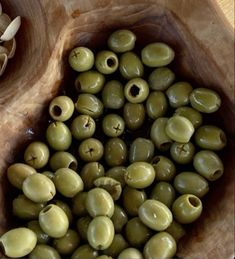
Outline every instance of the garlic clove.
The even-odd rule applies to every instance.
[[[1,34],[0,40],[3,41],[8,41],[14,38],[15,35],[19,29],[19,28],[21,24],[21,17],[19,16],[17,16],[8,26],[2,35]]]

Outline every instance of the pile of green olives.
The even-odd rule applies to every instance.
[[[207,193],[212,182],[220,178],[224,171],[223,163],[217,152],[226,147],[226,136],[224,131],[215,125],[207,124],[202,115],[216,112],[221,105],[221,98],[213,89],[195,88],[188,82],[178,81],[174,72],[167,66],[174,60],[175,52],[169,45],[161,42],[153,42],[143,47],[140,53],[136,50],[136,35],[129,30],[121,29],[114,32],[109,36],[106,48],[96,53],[84,46],[75,48],[69,53],[68,62],[76,74],[73,94],[56,96],[50,103],[49,108],[50,121],[45,134],[45,142],[35,140],[26,147],[22,161],[10,165],[7,170],[7,176],[10,183],[19,190],[12,204],[12,211],[15,217],[20,219],[22,225],[7,232],[0,237],[0,248],[9,258],[52,259],[68,258],[75,259],[166,259],[173,258],[177,251],[177,243],[186,233],[184,225],[192,223],[200,217],[203,211],[202,200]]]

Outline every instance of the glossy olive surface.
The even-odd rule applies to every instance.
[[[128,220],[128,217],[124,209],[118,205],[116,203],[114,206],[114,212],[111,218],[112,221],[114,225],[115,231],[116,232],[118,233],[122,231],[123,227],[124,227]]]
[[[37,220],[33,220],[33,221],[28,222],[27,227],[35,233],[37,237],[37,243],[40,244],[45,244],[49,242],[51,238],[50,238],[48,234],[47,234],[42,230],[38,221]]]
[[[128,103],[128,101],[124,106],[123,113],[123,117],[125,121],[126,126],[128,129],[135,130],[139,129],[143,124],[145,119],[145,109],[143,104],[132,103]]]
[[[131,247],[125,249],[119,254],[118,259],[128,259],[132,258],[135,259],[133,258],[138,259],[144,259],[143,255],[142,254],[138,249]]]
[[[111,168],[107,171],[106,171],[105,175],[112,178],[116,180],[120,183],[122,188],[124,187],[126,183],[125,182],[124,175],[126,171],[124,166],[116,166]]]
[[[146,110],[148,117],[153,118],[151,119],[156,119],[160,117],[162,117],[166,114],[168,106],[168,103],[166,97],[164,93],[160,91],[154,91],[149,94],[149,95],[146,102]]]
[[[194,154],[195,154],[195,149],[194,145],[190,142],[184,143],[175,142],[171,145],[170,150],[170,154],[172,158],[176,163],[181,164],[188,164],[191,162],[192,162]]]
[[[59,151],[55,153],[51,156],[51,157],[49,161],[50,166],[53,172],[61,168],[69,168],[76,171],[78,163],[76,158],[70,153],[65,151]]]
[[[42,244],[38,244],[31,253],[30,253],[28,258],[31,259],[42,259],[40,258],[47,259],[61,259],[61,257],[57,250],[54,248],[48,245]]]

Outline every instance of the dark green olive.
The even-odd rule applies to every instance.
[[[168,98],[170,106],[174,108],[177,108],[188,104],[189,102],[189,96],[193,89],[191,85],[189,83],[185,82],[178,82],[174,84],[167,89],[166,94]]]
[[[38,244],[34,249],[29,255],[28,258],[31,259],[61,259],[61,257],[57,250],[54,248],[48,245],[42,244]]]
[[[90,216],[84,216],[86,217],[82,217],[78,219],[76,224],[78,232],[82,239],[87,240],[87,233],[88,227],[92,219]]]
[[[160,67],[165,66],[172,62],[174,58],[175,54],[172,48],[166,44],[164,43],[159,42],[155,42],[147,45],[142,49],[141,53],[141,57],[142,61],[146,66],[151,67]]]
[[[182,225],[180,224],[174,220],[173,220],[169,227],[165,230],[168,233],[174,238],[177,243],[186,233],[186,232]]]
[[[98,252],[92,248],[92,247],[87,244],[80,246],[76,249],[72,255],[71,259],[96,259],[98,255]]]
[[[131,246],[138,247],[146,243],[149,238],[150,238],[152,234],[152,230],[151,230],[146,226],[143,224],[139,218],[140,217],[135,217],[128,221],[125,227],[125,230],[126,238],[128,242]]]
[[[118,138],[110,138],[106,143],[104,149],[104,156],[106,163],[110,166],[119,166],[124,164],[127,158],[127,148],[125,143],[122,139]]]
[[[138,210],[139,208],[147,198],[147,196],[144,190],[139,190],[126,186],[123,191],[122,197],[123,199],[123,206],[128,214],[131,216],[137,216],[138,214]]]
[[[95,162],[88,162],[90,163],[86,163],[81,170],[80,175],[82,179],[84,184],[84,188],[85,190],[89,190],[94,186],[93,182],[98,178],[104,176],[104,168],[101,163]]]
[[[136,130],[140,128],[143,124],[145,119],[145,109],[143,104],[129,103],[127,102],[124,106],[123,113],[123,117],[125,121],[126,127],[131,130]]]
[[[103,50],[99,52],[98,52],[96,56],[95,63],[96,68],[100,73],[105,74],[110,74],[115,72],[118,68],[119,63],[117,55],[113,52],[108,50]]]
[[[70,128],[72,134],[75,139],[80,140],[92,137],[95,132],[96,128],[96,124],[94,120],[91,116],[87,115],[78,115],[72,122]]]
[[[193,90],[190,96],[190,103],[192,107],[200,112],[207,113],[212,113],[218,110],[221,104],[221,99],[219,95],[214,91],[210,89],[204,88],[197,88]]]
[[[128,247],[128,243],[127,242],[121,234],[115,234],[113,240],[111,244],[108,248],[103,251],[104,254],[107,255],[111,256],[115,258],[125,249]]]
[[[50,239],[49,235],[44,232],[41,228],[39,222],[37,220],[33,220],[33,221],[28,222],[27,227],[35,233],[37,237],[37,243],[40,244],[45,244],[49,242],[50,240]]]
[[[174,177],[176,173],[176,169],[174,163],[168,158],[164,156],[156,156],[152,159],[151,163],[155,171],[155,179],[158,181],[171,181]]]
[[[114,109],[119,109],[123,107],[125,101],[124,92],[124,88],[120,81],[114,80],[110,80],[112,81],[107,82],[104,87],[102,91],[102,100],[105,108]]]
[[[166,182],[158,182],[153,188],[150,197],[152,199],[154,199],[159,201],[166,205],[170,209],[173,202],[175,199],[175,191],[173,187],[170,183]]]
[[[117,259],[131,259],[129,258],[138,259],[144,259],[143,255],[142,254],[138,249],[130,247],[129,247],[125,249],[119,254],[119,255]]]
[[[78,112],[84,115],[88,115],[92,117],[92,118],[96,118],[100,117],[103,113],[103,105],[102,103],[96,96],[92,94],[88,94],[84,93],[79,95],[76,103],[75,106]]]
[[[116,203],[114,206],[114,212],[112,217],[111,218],[112,221],[114,225],[115,231],[116,233],[120,233],[127,222],[128,221],[128,217],[124,209],[118,205]]]
[[[163,91],[167,89],[173,82],[175,79],[175,75],[173,71],[166,67],[160,67],[162,68],[157,68],[153,70],[149,76],[148,80],[149,86],[152,90],[156,90]]]
[[[171,145],[170,152],[171,156],[174,161],[179,164],[188,164],[193,160],[194,152],[195,154],[195,149],[194,145],[190,142],[186,143],[181,143],[175,142]]]
[[[105,174],[107,177],[110,177],[118,181],[119,182],[120,182],[122,188],[124,187],[126,183],[125,182],[124,176],[125,172],[126,171],[124,166],[115,166],[117,167],[113,167],[108,170]]]
[[[55,171],[61,168],[69,168],[75,171],[77,170],[77,164],[78,166],[77,160],[71,153],[63,151],[59,151],[55,153],[51,156],[49,163],[52,170]]]
[[[96,94],[101,91],[104,85],[105,81],[105,76],[100,73],[94,70],[90,70],[79,74],[75,81],[75,87],[78,92],[94,94]]]
[[[132,79],[138,77],[142,77],[144,72],[144,67],[140,59],[135,53],[131,52],[127,52],[123,54],[122,54],[120,58],[119,70],[121,75],[126,79]]]
[[[226,146],[227,142],[227,139],[225,134],[223,130],[215,126],[209,125],[204,125],[197,129],[194,136],[195,142],[200,148],[212,150],[217,151],[222,149]]]
[[[132,143],[130,147],[129,154],[129,159],[130,163],[137,162],[150,162],[154,154],[154,145],[152,141],[148,139],[144,138],[136,138]]]
[[[147,99],[146,104],[146,111],[149,117],[153,119],[156,119],[165,115],[167,111],[168,105],[168,103],[166,97],[164,93],[160,91],[154,91],[152,92],[151,92]]]
[[[207,150],[202,150],[195,154],[193,161],[193,165],[196,170],[200,175],[204,177],[208,180],[210,181],[214,181],[221,177],[222,176],[224,171],[224,167],[222,162],[218,155],[215,152]]]
[[[73,214],[75,214],[77,216],[83,216],[87,215],[86,204],[87,192],[80,192],[74,196],[72,200],[72,210]]]
[[[116,114],[107,114],[103,119],[102,123],[102,127],[104,134],[108,136],[109,137],[117,137],[123,134],[125,127],[125,123],[122,117]]]
[[[54,200],[53,203],[62,209],[65,213],[66,214],[69,221],[69,223],[70,225],[73,221],[73,216],[72,211],[69,205],[66,203],[60,200]]]
[[[201,176],[199,174],[192,172],[184,172],[177,174],[177,175],[174,179],[174,186],[177,191],[181,194],[192,194],[200,198],[202,198],[209,190],[208,182]]]
[[[93,162],[98,161],[102,158],[104,151],[104,149],[102,143],[97,139],[93,138],[89,138],[84,140],[80,143],[78,150],[79,154],[79,155],[84,161],[89,162]]]

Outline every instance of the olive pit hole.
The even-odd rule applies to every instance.
[[[222,172],[221,170],[217,170],[212,174],[212,178],[219,176],[223,173]]]
[[[198,207],[200,204],[197,198],[193,197],[189,197],[188,200],[190,204],[194,207]]]
[[[42,212],[43,213],[45,213],[49,211],[52,207],[53,206],[49,205],[43,209]]]
[[[112,68],[113,67],[116,65],[116,61],[113,57],[109,57],[106,62],[107,62],[107,66]]]
[[[160,161],[160,157],[158,156],[154,157],[152,160],[152,164],[156,164]]]
[[[54,105],[56,106],[53,106],[52,111],[54,115],[58,117],[59,116],[62,114],[62,110],[58,105]]]
[[[131,86],[130,91],[129,91],[131,96],[135,97],[139,95],[140,91],[140,88],[134,84],[135,85]]]
[[[68,168],[72,169],[72,170],[76,171],[77,167],[77,163],[74,161],[73,161],[69,164]]]

